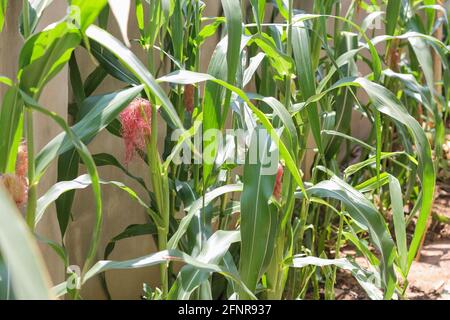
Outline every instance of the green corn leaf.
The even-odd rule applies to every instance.
[[[91,26],[87,29],[86,33],[88,37],[96,41],[109,50],[123,63],[128,67],[131,72],[145,85],[146,90],[150,90],[148,96],[151,92],[160,101],[164,110],[167,114],[171,122],[170,124],[175,128],[184,129],[183,125],[177,114],[177,113],[169,99],[161,87],[157,83],[153,77],[146,68],[133,53],[115,38],[107,32],[95,26]]]
[[[54,185],[38,200],[36,212],[36,225],[41,220],[46,210],[50,205],[53,202],[57,199],[63,194],[69,191],[74,190],[84,189],[92,185],[92,180],[89,175],[85,174],[80,176],[73,180],[69,181],[63,181],[59,182]],[[106,185],[112,185],[126,192],[132,199],[136,201],[149,213],[151,213],[151,210],[145,202],[139,197],[135,191],[120,182],[114,181],[107,181],[99,180],[99,184]]]
[[[7,77],[3,76],[0,76],[0,83],[2,83],[10,87],[13,86],[13,83],[11,79]]]
[[[104,254],[104,259],[106,260],[112,252],[114,250],[116,242],[125,239],[145,235],[152,235],[157,234],[157,227],[152,223],[147,223],[145,224],[133,224],[126,227],[122,232],[111,239],[108,243],[105,249]]]
[[[295,125],[289,113],[281,102],[276,99],[272,97],[265,97],[255,94],[246,94],[251,99],[258,100],[262,101],[272,108],[275,114],[279,117],[286,128],[289,135],[289,146],[291,146],[290,150],[296,150],[296,146],[298,139],[298,137]]]
[[[142,0],[136,0],[135,3],[135,13],[137,21],[137,24],[142,38],[146,39],[147,37],[145,27],[145,10],[143,5]]]
[[[139,79],[121,63],[119,59],[111,52],[106,48],[95,41],[90,41],[90,51],[97,61],[99,62],[100,66],[99,68],[104,72],[110,75],[119,80],[131,85],[139,85]],[[87,85],[87,79],[84,85]]]
[[[85,96],[91,96],[101,83],[106,77],[107,76],[107,72],[101,67],[97,67],[86,79],[84,83],[84,88]]]
[[[0,113],[0,151],[3,156],[0,157],[0,172],[5,172],[9,171],[15,167],[15,160],[17,153],[17,148],[19,141],[20,143],[22,129],[19,123],[23,123],[23,101],[20,95],[19,90],[16,86],[9,88],[4,96],[3,103]]]
[[[172,24],[170,29],[172,43],[174,56],[178,61],[182,61],[183,57],[184,45],[183,41],[184,23],[184,18],[182,4],[180,1],[176,1],[174,6],[174,10],[171,19]],[[160,26],[155,24],[152,28],[153,31],[156,31]],[[159,10],[159,7],[154,9]]]
[[[312,63],[309,42],[308,32],[302,24],[300,27],[293,27],[292,32],[292,48],[295,59],[297,76],[300,89],[305,100],[306,100],[315,95],[316,91],[315,75],[312,69]],[[320,153],[323,155],[324,150],[322,145],[321,132],[321,127],[317,103],[313,103],[306,108],[308,115],[309,122],[311,126],[313,136]]]
[[[80,157],[76,149],[75,148],[62,154],[58,158],[58,181],[65,181],[75,179],[78,175],[78,171],[79,167]],[[58,221],[62,237],[64,237],[66,231],[72,214],[72,205],[74,200],[75,194],[74,190],[69,192],[65,193],[55,201],[56,208]]]
[[[265,53],[261,52],[254,56],[255,57],[250,58],[249,66],[247,68],[244,73],[243,80],[243,87],[245,87],[251,80],[256,71],[263,60],[266,56]]]
[[[222,118],[222,105],[223,93],[224,91],[222,87],[216,83],[211,82],[207,82],[205,86],[205,90],[203,102],[203,112],[204,116],[203,125],[203,131],[206,132],[211,129],[221,129],[221,123],[226,122]],[[211,59],[207,70],[208,74],[216,78],[224,80],[226,79],[227,61],[226,57],[227,47],[227,38],[225,37],[218,43]],[[212,151],[212,155],[216,155],[218,146],[216,140],[210,141],[208,139],[204,139],[203,143],[205,149],[209,147]],[[203,168],[203,174],[206,182],[213,169],[213,164],[204,163]]]
[[[217,29],[226,21],[225,18],[221,17],[216,17],[213,22],[203,27],[197,35],[195,39],[195,42],[197,46],[201,46],[206,39],[212,36],[216,35]]]
[[[389,0],[386,9],[386,34],[389,35],[394,35],[397,24],[398,19],[399,17],[401,5],[401,1],[397,0]]]
[[[0,0],[0,32],[2,32],[4,24],[6,12],[7,7],[8,3],[8,1],[6,0]]]
[[[6,262],[7,268],[10,271],[12,279],[12,287],[14,295],[17,299],[50,299],[54,297],[50,292],[50,278],[46,269],[38,247],[24,220],[22,219],[19,211],[6,190],[4,189],[3,184],[0,184],[0,251]]]
[[[62,154],[58,159],[58,172],[57,181],[62,181],[75,179],[78,175],[79,159],[79,155],[75,148]],[[55,204],[62,238],[63,239],[72,213],[71,210],[75,194],[74,190],[66,193],[56,200]],[[84,89],[82,83],[81,74],[77,63],[76,56],[72,55],[69,61],[69,71],[71,86],[77,108],[77,113],[81,104],[85,99]],[[79,114],[74,114],[75,119],[78,119],[78,115]]]
[[[371,58],[371,62],[370,66],[372,69],[374,74],[373,75],[375,80],[378,80],[381,74],[382,66],[380,58],[376,49],[374,45],[375,43],[373,40],[369,39],[362,28],[357,24],[345,18],[340,16],[312,14],[299,14],[294,17],[294,26],[298,25],[302,25],[303,22],[308,20],[321,18],[325,17],[342,21],[356,29],[358,32],[367,42],[366,46],[369,50]]]
[[[194,258],[205,263],[219,265],[224,256],[228,251],[231,244],[240,241],[240,235],[239,231],[230,231],[218,230],[208,239],[200,253]],[[190,265],[186,265],[179,271],[177,278],[168,295],[168,299],[187,300],[190,298],[193,291],[206,282],[210,275],[208,271],[196,268]]]
[[[108,0],[109,6],[112,12],[116,19],[120,29],[122,37],[126,45],[129,47],[130,43],[128,37],[128,21],[130,12],[131,0]]]
[[[228,43],[227,46],[227,82],[232,85],[236,85],[236,75],[239,64],[240,65],[242,30],[242,25],[241,0],[222,0],[222,6],[225,14],[228,38],[227,36]],[[221,118],[226,120],[228,113],[231,96],[231,92],[227,91]]]
[[[239,0],[222,0],[222,4],[226,19],[226,23],[228,36],[227,55],[227,82],[233,85],[235,85],[237,68],[239,64],[241,49],[240,51],[242,32],[242,23],[241,4]]]
[[[256,129],[255,133],[252,137],[244,168],[243,184],[244,183],[243,191],[241,195],[241,221],[240,225],[241,239],[240,264],[239,269],[243,281],[250,290],[254,291],[260,278],[264,272],[267,265],[263,265],[265,261],[269,261],[274,249],[275,243],[275,236],[278,222],[276,212],[274,205],[269,205],[269,201],[273,194],[275,181],[278,165],[277,156],[269,158],[268,152],[276,152],[276,150],[269,151],[272,143],[270,136],[266,134],[260,129]],[[267,166],[267,162],[272,168],[271,172]],[[241,298],[246,298],[245,294],[241,293]]]
[[[191,206],[194,201],[198,199],[198,196],[193,188],[189,182],[182,181],[176,180],[175,183],[175,189],[178,195],[183,203],[184,207],[187,208]]]
[[[431,8],[432,6],[436,4],[436,0],[424,0],[423,2],[426,7],[425,11],[427,16],[427,31],[430,35],[431,34],[434,26],[435,21],[436,11]]]
[[[344,238],[352,243],[367,259],[370,263],[371,265],[375,266],[379,265],[379,259],[372,252],[368,242],[360,239],[357,234],[354,227],[350,226],[350,232],[348,232],[344,231],[343,234]]]
[[[42,243],[47,245],[60,257],[66,268],[69,266],[69,260],[68,253],[66,249],[63,245],[56,242],[41,235],[35,234],[37,240]]]
[[[95,21],[102,11],[107,4],[109,0],[84,1],[86,0],[71,0],[71,5],[73,16],[75,26],[80,28],[81,32],[85,32],[90,25],[95,22]]]
[[[97,262],[86,274],[83,279],[82,284],[86,283],[90,279],[96,275],[109,270],[136,269],[174,261],[182,262],[192,266],[198,269],[210,272],[216,272],[226,277],[241,287],[254,299],[255,298],[242,282],[237,274],[229,271],[225,268],[221,267],[216,264],[211,264],[200,261],[188,255],[177,250],[166,250],[138,258],[122,261],[115,261],[105,260]],[[63,282],[53,288],[53,292],[58,296],[65,294],[67,291],[67,283]]]
[[[415,38],[420,38],[430,42],[434,44],[438,47],[447,52],[448,52],[448,49],[444,43],[438,39],[428,35],[414,31],[409,31],[405,33],[400,35],[394,36],[382,35],[374,37],[371,41],[371,45],[376,45],[382,42],[387,41],[394,39],[399,39],[401,40]]]
[[[167,82],[183,84],[196,83],[208,80],[216,83],[234,92],[249,106],[266,130],[272,134],[271,138],[272,138],[279,149],[280,155],[285,161],[286,167],[288,168],[295,180],[302,190],[305,190],[304,187],[302,178],[298,169],[288,149],[275,132],[275,130],[272,125],[263,112],[256,107],[242,90],[228,84],[227,82],[217,79],[210,75],[183,70],[180,70],[159,78],[158,81],[163,82]]]
[[[373,27],[377,20],[377,19],[381,19],[382,15],[386,14],[385,13],[381,11],[376,11],[372,12],[366,16],[361,24],[361,31],[362,29],[365,33],[371,26]],[[387,15],[391,14],[394,15],[395,13],[395,11],[390,13],[388,11]],[[392,4],[399,1],[394,1],[396,0],[392,1],[389,1],[389,3],[393,2]],[[386,21],[387,24],[390,21]],[[386,20],[388,19],[387,17]]]
[[[312,265],[319,267],[331,266],[331,265],[339,267],[341,269],[350,271],[355,278],[366,292],[371,299],[376,300],[381,300],[383,297],[382,293],[376,286],[373,282],[373,274],[372,274],[365,270],[355,263],[353,263],[348,260],[344,258],[336,259],[327,259],[319,258],[311,256],[306,257],[300,256],[294,256],[290,266],[294,268],[301,268]]]
[[[382,152],[379,159],[378,159],[376,155],[375,157],[371,157],[368,159],[349,166],[344,170],[344,174],[347,176],[353,175],[354,174],[360,170],[368,166],[378,162],[379,160],[389,158],[392,158],[396,156],[404,155],[408,156],[409,155],[404,152],[399,151],[401,152]],[[408,159],[417,166],[417,162],[413,157],[409,156]]]
[[[355,103],[354,98],[354,94],[351,88],[344,88],[337,95],[335,104],[336,112],[334,124],[335,130],[341,132],[350,134],[351,130],[352,107]],[[357,47],[357,34],[346,32],[343,36],[343,42],[342,46],[344,46],[346,52],[350,52]],[[326,144],[326,154],[327,159],[331,159],[340,149],[341,145],[335,138],[333,135]],[[358,69],[354,60],[355,59],[348,59],[348,65],[342,66],[340,72],[345,76],[353,76],[357,75]]]
[[[179,225],[177,230],[170,239],[167,246],[170,249],[175,249],[178,245],[178,243],[186,232],[187,231],[192,220],[196,217],[197,224],[200,220],[200,210],[205,206],[222,195],[228,193],[234,192],[238,192],[242,191],[242,184],[235,184],[233,185],[226,185],[215,189],[205,194],[204,197],[200,198],[193,202],[191,206],[185,209],[188,211],[185,217],[181,221]],[[198,237],[199,237],[197,243],[201,243],[202,241],[201,236],[203,235],[199,232]]]
[[[83,86],[83,83],[80,70],[77,61],[76,56],[75,54],[70,57],[69,64],[69,72],[70,82],[72,90],[74,96],[74,100],[78,106],[84,101],[86,97]]]
[[[203,104],[203,132],[207,132],[211,129],[222,129],[225,123],[228,112],[230,93],[226,92],[226,97],[223,96],[224,90],[220,84],[209,81],[206,83]],[[228,52],[229,36],[226,36],[218,43],[208,66],[207,74],[217,79],[226,80],[228,76],[228,67],[227,63],[228,59]],[[204,150],[208,149],[211,150],[211,156],[216,157],[218,150],[218,144],[216,139],[204,139]],[[203,179],[208,183],[209,176],[213,170],[214,164],[210,163],[203,163]],[[240,53],[251,38],[249,37],[242,37],[240,44],[238,47]],[[233,37],[237,37],[237,35],[233,35]]]
[[[361,193],[370,192],[378,189],[389,182],[389,174],[385,172],[381,172],[379,176],[376,176],[364,181],[356,186],[355,185],[355,189],[361,192]]]
[[[89,176],[92,181],[92,187],[96,206],[95,209],[95,220],[92,235],[92,237],[88,253],[84,264],[83,271],[85,271],[91,266],[99,244],[103,219],[102,204],[101,191],[97,169],[90,153],[86,146],[62,118],[55,113],[47,110],[41,106],[32,98],[22,91],[21,90],[21,95],[25,103],[26,107],[42,114],[56,122],[65,132],[73,145],[77,150],[81,158],[85,163]]]
[[[45,9],[54,1],[52,0],[28,0],[28,24],[26,27],[24,24],[24,16],[25,12],[21,11],[21,17],[19,25],[19,29],[23,37],[25,34],[25,30],[26,28],[31,35],[35,30]]]
[[[112,166],[117,168],[127,175],[127,176],[131,178],[140,184],[144,189],[148,191],[148,189],[145,182],[143,178],[134,175],[121,164],[113,155],[105,153],[101,153],[93,155],[93,158],[95,162],[98,167],[105,166]]]
[[[445,135],[445,127],[442,115],[436,102],[435,98],[437,94],[435,89],[434,78],[434,72],[433,68],[435,63],[430,50],[431,48],[424,39],[417,37],[413,37],[408,39],[411,46],[422,69],[431,97],[428,99],[429,103],[429,108],[431,109],[434,116],[435,128],[435,148],[436,154],[441,154],[441,147],[444,143]],[[447,58],[445,56],[440,59],[445,63]]]
[[[21,50],[19,58],[19,68],[20,88],[29,94],[37,97],[46,83],[58,73],[59,73],[68,61],[75,47],[79,45],[81,38],[79,30],[70,28],[65,22],[61,22],[29,38],[25,43]]]
[[[85,100],[81,107],[80,112],[85,114],[79,122],[73,126],[73,132],[83,141],[89,141],[99,132],[118,116],[121,111],[142,91],[143,86],[136,87],[113,93],[95,97],[91,97]],[[48,143],[38,154],[36,158],[36,174],[39,178],[54,158],[59,155],[73,148],[73,144],[66,133],[61,133]]]
[[[420,178],[422,185],[422,205],[411,244],[408,253],[408,266],[410,266],[416,254],[425,230],[427,220],[430,213],[432,204],[435,184],[435,174],[433,164],[431,157],[431,149],[427,138],[422,128],[414,118],[410,116],[392,93],[380,85],[373,83],[363,78],[359,78],[355,81],[362,86],[369,96],[372,101],[374,107],[378,109],[381,113],[385,114],[400,122],[408,128],[416,143],[419,160],[419,165],[418,169]]]
[[[368,144],[361,140],[343,133],[337,131],[331,130],[322,130],[322,134],[331,135],[344,138],[361,146],[369,150],[374,151],[375,149],[374,147]]]
[[[289,16],[288,9],[288,1],[290,0],[275,0],[276,6],[285,20],[288,20],[288,14]]]
[[[402,190],[399,181],[393,175],[389,175],[389,188],[392,211],[394,224],[395,235],[397,247],[399,258],[399,265],[402,272],[405,277],[408,272],[408,254],[407,245],[405,216],[404,214],[403,205]]]
[[[343,79],[339,81],[329,89],[311,98],[310,101],[316,101],[322,98],[329,92],[343,86],[353,86],[362,87],[368,95],[371,100],[373,107],[383,114],[393,119],[398,123],[404,125],[412,136],[416,145],[418,158],[418,170],[419,176],[422,186],[422,194],[420,212],[412,240],[408,252],[408,266],[410,267],[419,247],[425,231],[427,220],[431,210],[435,185],[435,173],[433,163],[431,156],[431,147],[423,129],[417,121],[410,115],[402,104],[398,100],[393,93],[380,85],[363,78],[353,78],[349,79]]]
[[[383,285],[385,290],[384,295],[385,299],[390,299],[395,290],[396,276],[394,270],[394,261],[396,257],[396,252],[394,243],[382,215],[378,211],[372,203],[359,192],[334,175],[330,180],[323,181],[306,190],[309,195],[324,198],[332,198],[342,202],[352,218],[368,229],[371,241],[380,252],[382,265],[381,266]]]
[[[105,6],[99,14],[97,20],[98,24],[101,28],[105,29],[108,27],[108,23],[110,14],[110,9],[108,5],[105,5]]]
[[[250,44],[255,43],[266,55],[269,58],[270,64],[275,70],[279,78],[282,79],[286,76],[290,76],[293,71],[293,63],[292,58],[278,50],[273,39],[263,32],[262,34],[254,35],[251,39]]]

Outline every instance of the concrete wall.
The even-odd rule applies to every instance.
[[[19,15],[21,8],[21,1],[9,1],[8,11],[6,17],[5,28],[0,35],[0,74],[15,79],[17,74],[19,52],[24,40],[19,33],[17,28]],[[68,93],[68,71],[65,67],[46,87],[42,94],[40,101],[42,105],[64,117],[67,117]],[[44,146],[55,136],[61,131],[60,127],[47,118],[39,114],[36,114],[34,120],[36,151],[40,150]],[[42,252],[53,281],[54,283],[58,283],[64,280],[64,266],[60,259],[51,248],[45,245],[41,245]],[[51,207],[38,225],[37,232],[42,235],[50,239],[60,242],[59,228],[54,207]],[[37,29],[40,30],[51,23],[65,16],[66,8],[66,1],[62,0],[55,0],[51,9],[45,13]],[[56,165],[52,164],[40,184],[38,190],[40,196],[54,184],[56,180]],[[2,100],[7,89],[3,84],[0,88],[0,96]]]
[[[101,242],[97,258],[102,259],[104,248],[110,239],[122,231],[126,226],[136,223],[144,223],[147,219],[146,214],[136,202],[129,199],[128,195],[114,187],[104,186],[102,190],[105,218]],[[69,252],[71,264],[81,265],[86,255],[90,241],[94,215],[92,192],[89,190],[77,191],[73,212],[73,220],[70,224],[64,241]],[[154,286],[158,284],[158,267],[133,270],[107,272],[106,279],[113,299],[138,299],[142,291],[142,283],[146,282]],[[0,74],[14,78],[17,71],[17,57],[23,41],[18,33],[18,17],[21,7],[21,1],[10,1],[5,29],[0,36]],[[71,98],[68,82],[68,73],[67,68],[48,84],[40,101],[43,105],[67,118],[67,106]],[[110,258],[120,260],[138,257],[156,251],[155,245],[150,235],[124,240],[119,242]],[[88,147],[92,153],[106,152],[112,154],[119,160],[123,159],[123,144],[119,139],[103,131]],[[41,148],[61,130],[50,120],[37,116],[35,126],[37,137],[37,149]],[[55,241],[60,241],[59,229],[53,205],[39,224],[38,232]],[[64,267],[54,252],[46,246],[41,247],[54,283],[58,283],[64,279]],[[115,168],[103,167],[99,169],[102,180],[115,180],[123,182],[144,197],[137,184]],[[55,0],[53,4],[47,11],[41,23],[40,28],[60,19],[65,13],[67,1],[63,0]],[[93,279],[84,286],[82,296],[86,299],[102,299],[106,297],[99,279]],[[77,49],[76,55],[84,79],[95,67],[92,60],[83,49]],[[102,86],[97,90],[98,94],[112,91],[123,88],[123,84],[109,76]],[[40,192],[47,190],[56,180],[56,167],[54,163],[48,171],[39,188]],[[208,61],[214,49],[216,40],[212,37],[203,48],[201,61]],[[216,16],[219,11],[219,1],[208,1],[205,16]],[[146,167],[139,159],[129,165],[129,171],[140,174]],[[129,39],[138,38],[138,31],[134,22],[130,20]],[[298,1],[299,7],[310,10],[312,1]],[[119,37],[116,22],[111,18],[111,32]],[[132,50],[145,62],[142,52],[136,45]],[[5,86],[0,86],[0,97],[5,93]],[[310,154],[306,160],[308,165],[313,160]],[[208,65],[204,63],[201,71],[205,72]],[[355,130],[360,125],[360,121],[355,121]],[[357,136],[367,135],[367,129]],[[309,147],[314,146],[311,141]]]

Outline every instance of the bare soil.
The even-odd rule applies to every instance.
[[[413,262],[408,278],[409,284],[406,295],[408,299],[439,300],[450,300],[450,224],[446,223],[438,222],[435,216],[431,222],[418,260]],[[337,276],[336,295],[336,299],[341,300],[347,300],[368,299],[367,295],[357,282],[348,272],[340,271]],[[450,220],[450,181],[442,182],[438,183],[436,190],[436,197],[434,202],[433,213]],[[357,263],[365,264],[364,259],[356,258]]]

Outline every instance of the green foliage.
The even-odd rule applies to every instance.
[[[223,16],[204,17],[209,2],[161,0],[150,1],[132,0],[68,1],[71,9],[65,18],[36,32],[42,14],[52,6],[52,0],[24,0],[19,29],[24,39],[15,80],[0,76],[0,82],[7,87],[0,114],[0,275],[11,275],[12,293],[8,298],[53,298],[33,238],[51,247],[68,267],[72,260],[63,238],[70,226],[76,190],[92,188],[95,219],[81,275],[71,274],[52,291],[56,295],[80,299],[79,289],[69,286],[75,282],[81,285],[101,274],[107,291],[106,271],[159,265],[161,284],[156,288],[145,287],[145,297],[159,299],[300,299],[307,297],[333,299],[337,272],[348,269],[371,299],[404,299],[409,270],[424,238],[433,200],[437,172],[443,164],[442,154],[448,111],[450,77],[448,35],[437,38],[435,30],[448,30],[445,8],[432,1],[423,1],[423,6],[410,6],[408,1],[353,1],[344,13],[340,1],[315,0],[311,14],[297,9],[293,0],[261,1],[222,0]],[[101,150],[93,156],[86,146],[100,134],[126,139],[119,115],[136,97],[150,101],[150,126],[136,151],[144,169],[136,173],[118,158]],[[128,226],[107,243],[103,260],[96,261],[102,237],[103,203],[101,187],[108,184],[125,193],[147,213],[146,223]],[[15,175],[19,144],[24,137],[27,141],[28,157],[26,227],[1,182],[2,175]],[[68,64],[73,98],[68,107],[72,123],[38,103],[44,87]],[[157,252],[126,261],[107,260],[119,240],[151,234],[157,245]],[[34,142],[33,115],[37,111],[56,123],[63,131],[38,151]],[[47,239],[35,233],[35,227],[55,201],[62,242]],[[49,165],[58,160],[58,181],[38,198],[37,188]],[[134,190],[119,181],[102,181],[98,168],[107,166],[137,183],[139,190]],[[90,74],[81,73],[74,51],[84,49],[97,64]],[[93,95],[110,75],[122,84],[115,92]],[[361,139],[353,130],[356,118],[363,118],[371,133]],[[108,28],[110,12],[116,20],[123,42],[112,35]],[[352,257],[340,257],[343,245],[353,246],[357,253]],[[7,0],[0,0],[0,33],[4,24]],[[267,161],[284,167],[283,174],[266,171]],[[200,161],[178,163],[180,150]],[[357,255],[365,257],[371,268],[365,269],[354,261]],[[214,52],[208,62],[202,49],[213,43]],[[135,23],[139,30],[137,42],[127,28]],[[204,132],[200,146],[193,143],[193,137]],[[229,129],[243,133],[242,137],[229,137]],[[220,144],[220,139],[244,143],[229,145]],[[215,130],[216,136],[207,140],[207,130]],[[407,242],[409,230],[413,230],[411,243]],[[173,268],[174,261],[182,264],[181,268]],[[280,197],[274,197],[274,189],[280,190]]]

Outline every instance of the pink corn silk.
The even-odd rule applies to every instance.
[[[16,170],[15,168],[16,174],[20,177],[25,178],[27,177],[28,167],[28,154],[26,141],[22,141],[20,145],[19,146],[16,163]]]
[[[15,202],[17,207],[20,208],[24,206],[27,202],[28,194],[28,183],[27,179],[28,165],[28,155],[26,141],[22,141],[19,146],[16,161],[15,174],[8,174],[0,175],[0,183],[4,185],[4,186]]]
[[[22,207],[27,203],[28,191],[28,187],[27,183],[26,178],[18,176],[17,174],[5,174],[0,176],[0,183],[2,183],[15,202],[18,208]]]
[[[273,196],[277,199],[279,200],[281,198],[282,186],[283,168],[282,164],[279,163],[274,187]]]
[[[151,117],[152,111],[150,101],[140,98],[134,100],[121,112],[119,117],[122,127],[122,135],[125,145],[125,163],[128,164],[133,159],[136,148],[142,150],[145,148],[145,138],[150,136],[151,132]]]

